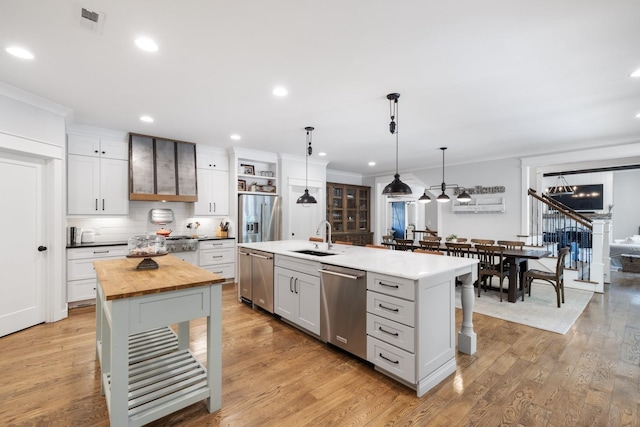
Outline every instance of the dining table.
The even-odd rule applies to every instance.
[[[547,257],[551,255],[551,251],[544,249],[527,248],[519,249],[508,249],[504,248],[503,255],[506,262],[509,266],[509,273],[508,277],[509,281],[507,300],[508,302],[515,303],[522,294],[523,289],[522,284],[524,274],[528,269],[528,261],[534,259],[539,259]],[[397,245],[394,240],[391,242],[383,242],[382,244],[394,250]],[[440,251],[446,252],[447,248],[445,242],[440,245]],[[419,244],[410,245],[411,250],[421,248]],[[470,247],[470,254],[478,253],[473,245]]]

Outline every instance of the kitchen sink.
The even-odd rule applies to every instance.
[[[324,256],[337,255],[334,253],[325,252],[314,250],[306,249],[304,250],[297,250],[292,252],[294,252],[309,255],[320,256]]]

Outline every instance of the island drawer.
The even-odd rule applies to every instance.
[[[281,255],[275,254],[275,266],[284,268],[302,273],[311,275],[317,277],[321,276],[320,275],[319,271],[321,267],[321,263],[314,261],[307,260]]]
[[[376,368],[386,371],[412,384],[416,384],[415,371],[415,355],[400,349],[382,341],[372,337],[367,337],[367,360],[376,365]]]
[[[372,337],[379,339],[409,352],[414,353],[415,351],[415,329],[413,328],[391,320],[386,319],[382,317],[367,313],[367,334]]]
[[[367,293],[367,312],[398,322],[411,327],[415,327],[415,306],[414,302],[404,300],[375,292],[369,291]]]
[[[413,301],[415,300],[415,284],[413,280],[407,279],[376,273],[367,273],[367,289],[377,292]]]

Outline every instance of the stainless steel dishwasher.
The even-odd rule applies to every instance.
[[[274,311],[274,283],[273,279],[274,271],[274,263],[273,254],[245,248],[239,248],[238,255],[240,266],[240,275],[239,282],[241,299],[245,302],[254,306],[258,306],[271,313]]]
[[[363,359],[367,357],[366,336],[366,272],[340,267],[328,265],[323,265],[321,271],[321,291],[320,332],[321,339]]]

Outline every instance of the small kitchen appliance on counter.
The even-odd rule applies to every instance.
[[[95,231],[92,229],[83,229],[81,233],[81,243],[95,243]]]

